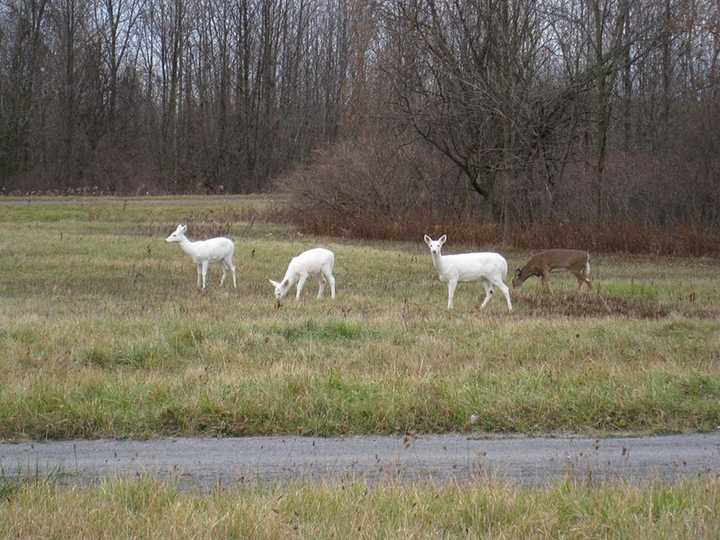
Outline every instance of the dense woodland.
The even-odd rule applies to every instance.
[[[5,193],[77,190],[130,194],[151,193],[287,191],[294,205],[331,211],[400,214],[426,209],[486,217],[500,223],[524,226],[538,222],[635,223],[662,227],[720,225],[720,3],[709,0],[0,0],[0,190]]]

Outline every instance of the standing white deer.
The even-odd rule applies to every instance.
[[[491,252],[479,253],[469,253],[443,256],[440,251],[447,238],[445,234],[436,241],[425,234],[424,239],[430,250],[434,266],[438,273],[440,281],[448,282],[448,309],[452,309],[455,290],[458,282],[475,281],[480,281],[485,291],[485,297],[480,307],[484,308],[494,294],[494,287],[498,288],[503,294],[507,302],[508,310],[512,312],[512,307],[509,290],[504,281],[507,276],[507,261],[500,254]]]
[[[185,236],[187,225],[178,225],[175,231],[165,239],[167,243],[179,243],[183,251],[190,255],[197,267],[197,286],[206,289],[207,285],[207,273],[209,262],[221,262],[223,271],[220,283],[222,287],[226,277],[227,270],[232,271],[233,285],[237,289],[235,266],[233,260],[235,246],[233,241],[224,237],[219,237],[201,241],[191,241]]]
[[[322,248],[312,248],[291,259],[284,277],[280,282],[269,280],[275,288],[274,294],[278,301],[282,299],[293,285],[297,283],[296,292],[296,300],[299,300],[305,282],[310,275],[316,277],[319,283],[318,298],[323,295],[326,280],[330,285],[332,298],[335,299],[335,279],[333,275],[334,255],[332,251]]]

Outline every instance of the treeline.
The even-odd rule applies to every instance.
[[[343,2],[259,0],[0,0],[0,183],[3,191],[91,186],[119,192],[256,191],[264,188],[268,178],[309,156],[310,149],[339,137],[341,116],[346,111],[349,49],[348,6]]]
[[[0,0],[0,187],[4,192],[92,187],[113,193],[255,191],[278,187],[287,192],[294,207],[345,216],[442,214],[482,216],[508,229],[540,222],[631,223],[655,226],[720,225],[720,5],[711,0]]]

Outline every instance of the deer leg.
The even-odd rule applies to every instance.
[[[228,265],[231,271],[233,280],[233,287],[237,289],[236,276],[236,268],[231,258],[228,261]]]
[[[491,299],[493,295],[493,288],[491,284],[484,282],[486,281],[481,281],[481,283],[485,291],[485,296],[483,301],[480,307],[484,308]]]
[[[200,288],[202,287],[201,280],[202,271],[201,268],[201,264],[198,263],[196,266],[197,276],[197,287]]]
[[[504,296],[506,300],[509,312],[513,311],[512,310],[512,306],[509,289],[500,279],[494,285],[501,291]]]
[[[453,307],[453,300],[455,291],[457,284],[457,280],[451,280],[449,281],[448,282],[448,309],[452,309]]]
[[[551,291],[549,283],[549,272],[545,271],[541,274],[541,280],[543,289],[545,289],[545,291],[549,292]]]
[[[322,274],[330,285],[331,293],[331,298],[335,300],[335,279],[333,275],[332,274],[331,269],[323,269]]]
[[[317,298],[320,299],[322,296],[324,291],[325,283],[325,278],[322,273],[318,276],[319,289],[318,290]]]
[[[206,290],[207,284],[207,279],[208,261],[206,260],[202,262],[202,288]]]
[[[307,274],[303,274],[299,279],[297,284],[296,287],[296,300],[299,300],[300,298],[301,293],[306,281],[308,276]]]
[[[573,274],[576,278],[578,283],[578,291],[582,290],[581,289],[583,284],[587,284],[588,288],[592,289],[591,281],[589,276],[584,269],[577,272],[573,272]]]
[[[582,287],[582,285],[585,281],[585,279],[583,275],[579,273],[573,275],[577,278],[576,279],[578,284],[578,291],[580,291]]]
[[[222,274],[219,286],[222,287],[226,278],[227,268],[227,263],[224,261],[222,261]]]

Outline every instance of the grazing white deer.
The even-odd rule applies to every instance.
[[[221,262],[223,270],[220,286],[224,283],[227,270],[232,271],[233,285],[237,289],[235,267],[233,260],[235,246],[233,241],[223,236],[202,241],[191,241],[185,236],[187,225],[178,225],[175,231],[165,239],[167,243],[179,242],[181,249],[191,256],[197,267],[197,286],[206,289],[207,285],[207,270],[210,262]]]
[[[534,255],[523,267],[517,269],[512,281],[513,287],[519,288],[527,278],[534,276],[540,277],[544,287],[549,288],[548,278],[551,271],[567,270],[575,276],[578,282],[578,291],[584,282],[592,290],[591,279],[590,256],[587,251],[566,249],[552,249]]]
[[[269,280],[275,288],[274,294],[278,301],[282,299],[293,285],[297,283],[296,290],[296,300],[299,300],[305,282],[309,276],[317,277],[319,284],[317,299],[323,295],[326,280],[330,284],[331,298],[335,299],[335,279],[333,275],[334,255],[332,251],[322,248],[312,248],[291,259],[284,277],[280,282]]]
[[[460,254],[443,256],[440,251],[447,238],[445,234],[439,240],[433,240],[426,234],[423,239],[429,247],[434,265],[438,273],[440,281],[448,282],[448,309],[452,309],[455,290],[458,282],[469,281],[480,281],[485,291],[485,297],[482,303],[481,308],[487,304],[494,294],[494,287],[498,288],[503,294],[507,302],[508,310],[513,311],[508,287],[503,283],[507,276],[507,262],[501,255],[493,252]]]

